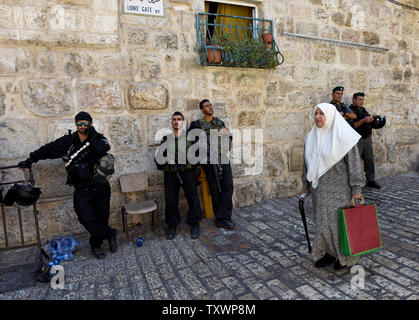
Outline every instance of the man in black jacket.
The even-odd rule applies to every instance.
[[[31,153],[28,159],[17,164],[21,168],[30,168],[32,164],[40,160],[62,158],[64,160],[67,173],[67,184],[74,186],[75,189],[73,199],[74,208],[80,222],[87,230],[91,234],[90,241],[92,253],[97,259],[103,259],[106,255],[101,247],[104,239],[108,239],[110,250],[113,254],[117,249],[116,234],[116,230],[109,227],[110,201],[111,190],[108,182],[104,183],[96,183],[93,178],[94,166],[97,161],[111,149],[106,138],[101,134],[96,131],[92,124],[92,118],[88,113],[82,111],[77,114],[75,118],[75,123],[77,128],[77,132],[65,135],[58,139],[43,146]]]
[[[354,129],[361,135],[361,139],[358,142],[358,147],[360,156],[364,162],[364,169],[368,187],[380,189],[381,187],[375,180],[375,171],[374,158],[371,135],[372,137],[372,130],[371,123],[374,119],[363,106],[364,102],[364,98],[365,94],[362,92],[358,92],[353,95],[353,102],[350,107],[357,116],[356,120],[354,122]]]
[[[207,139],[208,148],[208,152],[207,156],[203,155],[198,155],[199,159],[205,159],[205,162],[200,161],[204,169],[210,190],[215,218],[215,223],[217,227],[227,229],[234,229],[235,224],[231,217],[233,207],[232,198],[234,189],[231,163],[225,155],[221,145],[223,135],[228,137],[229,143],[229,147],[231,147],[232,137],[229,131],[225,126],[223,121],[213,116],[214,112],[211,102],[207,99],[203,99],[199,104],[201,112],[203,113],[203,118],[192,122],[188,130],[188,133],[195,129],[199,129],[205,131]],[[210,157],[210,151],[211,147],[215,149],[218,159],[214,164]],[[211,140],[211,130],[219,136]],[[212,146],[212,141],[218,141],[217,146]]]

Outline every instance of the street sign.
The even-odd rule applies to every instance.
[[[124,13],[129,13],[142,15],[163,16],[164,16],[164,0],[124,0]]]

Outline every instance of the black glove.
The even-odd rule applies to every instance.
[[[95,128],[92,126],[90,126],[86,128],[86,133],[91,136],[94,136],[96,132]]]
[[[18,165],[19,168],[26,168],[30,169],[32,165],[33,162],[31,158],[29,158],[24,161],[19,162]]]

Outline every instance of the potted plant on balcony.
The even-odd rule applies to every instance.
[[[233,38],[226,36],[228,35],[224,35],[217,39],[220,44],[222,48],[224,55],[224,59],[223,64],[231,66],[240,66],[245,67],[247,60],[246,47],[244,43],[240,41]]]
[[[261,32],[262,40],[263,38],[264,43],[271,44],[273,41],[273,37],[271,31],[268,29],[263,29]]]
[[[222,53],[221,48],[219,43],[214,43],[207,39],[205,48],[207,57],[207,62],[213,64],[217,64],[221,63],[222,57]]]
[[[212,46],[208,46],[206,47],[207,53],[207,61],[208,63],[217,64],[221,63],[222,58],[222,54],[221,49],[218,45],[214,45]]]
[[[274,68],[279,64],[277,58],[277,53],[275,49],[271,49],[265,45],[264,41],[260,38],[252,38],[246,41],[235,40],[226,36],[224,36],[216,40],[220,44],[224,53],[224,57],[223,64],[229,66],[243,67],[260,68]]]
[[[246,46],[248,55],[247,55],[249,67],[264,68],[275,68],[279,63],[277,59],[277,54],[276,50],[272,49],[266,47],[263,41],[259,38],[255,39],[252,39],[248,41]]]

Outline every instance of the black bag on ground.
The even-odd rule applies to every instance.
[[[37,281],[46,282],[50,282],[51,278],[50,274],[49,261],[49,257],[45,250],[32,245],[31,247],[0,251],[0,294],[14,291],[26,288],[35,287]],[[49,268],[46,269],[45,266]]]
[[[39,251],[39,255],[37,259],[38,263],[34,271],[35,276],[35,280],[40,282],[47,283],[51,281],[52,277],[51,272],[50,274],[51,268],[51,267],[48,263],[50,262],[50,258],[49,256],[43,248],[42,247]]]

